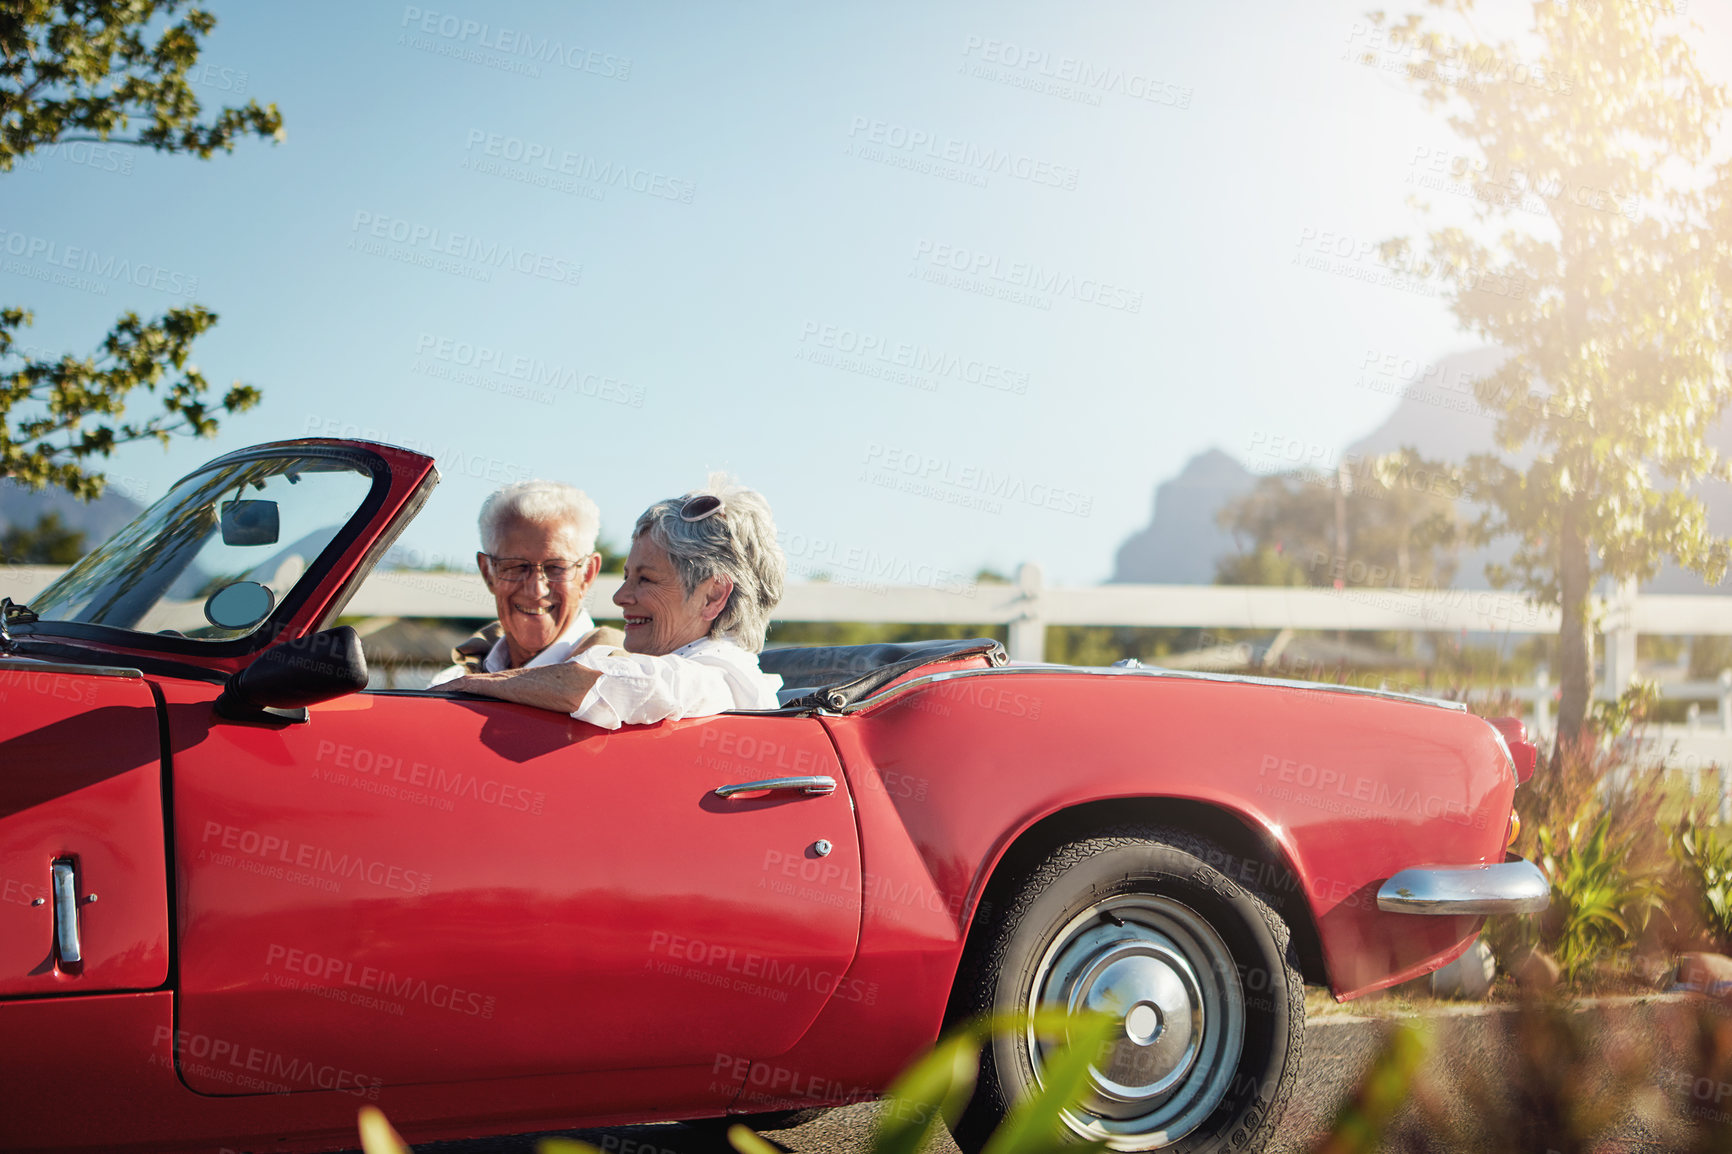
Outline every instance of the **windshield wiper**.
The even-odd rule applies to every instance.
[[[0,654],[8,654],[13,651],[14,643],[8,628],[11,623],[27,624],[37,622],[38,615],[27,605],[13,602],[10,597],[0,597]]]

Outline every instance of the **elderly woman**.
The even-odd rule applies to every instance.
[[[430,686],[439,686],[468,674],[553,665],[595,645],[618,645],[622,639],[618,629],[598,628],[582,605],[601,565],[595,546],[600,524],[596,504],[583,492],[563,483],[535,480],[508,486],[491,495],[483,505],[477,523],[483,550],[475,555],[483,580],[494,597],[498,620],[452,651],[457,663],[435,676]]]
[[[635,522],[623,583],[612,599],[625,616],[624,651],[595,648],[559,664],[472,675],[448,683],[449,688],[560,711],[604,728],[713,714],[732,709],[776,709],[780,678],[760,672],[756,655],[763,645],[771,613],[782,594],[787,569],[767,503],[757,492],[712,480],[710,488],[654,503]]]

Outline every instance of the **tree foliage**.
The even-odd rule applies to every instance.
[[[200,122],[201,106],[188,81],[188,71],[197,63],[201,39],[215,27],[215,18],[199,8],[189,9],[184,18],[161,29],[152,43],[145,30],[156,18],[172,16],[186,0],[11,0],[0,8],[0,172],[9,171],[18,158],[43,145],[97,139],[208,158],[216,150],[231,151],[241,135],[283,138],[282,120],[274,104],[221,108],[213,119]],[[135,120],[143,122],[133,137],[111,138],[112,133],[130,128]]]
[[[1478,34],[1473,0],[1435,0],[1467,34],[1447,32],[1436,14],[1410,14],[1389,28],[1388,42],[1405,46],[1410,80],[1473,153],[1458,175],[1471,197],[1471,223],[1433,227],[1420,257],[1402,239],[1385,245],[1386,259],[1441,282],[1461,326],[1509,352],[1504,365],[1476,383],[1476,399],[1495,419],[1497,444],[1506,453],[1526,450],[1527,465],[1490,452],[1469,458],[1458,475],[1484,513],[1469,527],[1471,539],[1516,538],[1512,560],[1488,575],[1561,607],[1559,734],[1573,739],[1585,721],[1593,668],[1590,594],[1600,578],[1647,580],[1669,559],[1717,583],[1726,569],[1726,546],[1711,535],[1695,484],[1729,475],[1706,436],[1732,395],[1727,358],[1732,255],[1732,169],[1712,161],[1726,93],[1706,78],[1665,6],[1634,0],[1532,4],[1532,29],[1519,40]]]
[[[1225,505],[1217,515],[1218,521],[1249,547],[1217,562],[1216,583],[1285,586],[1435,588],[1448,585],[1455,571],[1455,500],[1460,494],[1448,472],[1423,468],[1411,454],[1392,454],[1382,457],[1347,461],[1334,473],[1291,472],[1262,477],[1249,493]]]
[[[216,314],[196,305],[175,309],[147,323],[129,311],[104,339],[97,355],[83,358],[68,354],[55,360],[23,360],[0,371],[0,411],[8,417],[0,432],[0,474],[36,488],[54,484],[86,500],[101,494],[104,480],[85,463],[94,457],[107,457],[117,446],[150,437],[166,443],[174,433],[211,437],[219,427],[215,407],[230,415],[251,408],[261,396],[256,388],[235,382],[215,406],[207,399],[208,383],[197,367],[188,363],[193,339],[216,323]],[[31,314],[18,309],[0,309],[0,365],[6,365],[15,341],[14,332],[31,321]],[[141,388],[160,397],[160,412],[136,422],[123,419],[131,394]]]
[[[85,551],[85,533],[66,525],[58,512],[49,511],[40,516],[33,527],[14,525],[0,535],[0,563],[32,565],[69,565],[82,557]]]
[[[217,150],[230,151],[242,135],[282,139],[282,122],[274,104],[222,108],[208,121],[187,77],[215,20],[208,12],[192,7],[179,22],[167,23],[187,0],[16,0],[0,7],[0,173],[38,147],[69,141],[102,140],[206,158]],[[92,465],[122,444],[149,438],[167,442],[172,434],[214,435],[221,416],[245,411],[260,399],[256,388],[236,382],[218,400],[209,396],[209,383],[189,359],[193,340],[216,323],[217,314],[193,304],[145,321],[131,311],[121,317],[91,355],[38,359],[24,356],[16,335],[33,321],[33,314],[19,306],[0,309],[0,475],[34,486],[58,485],[86,500],[101,493],[104,478]],[[154,396],[160,411],[142,419],[125,420],[126,407],[140,389]]]

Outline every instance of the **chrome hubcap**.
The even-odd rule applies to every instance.
[[[1108,1050],[1090,1070],[1090,1091],[1065,1123],[1080,1136],[1106,1139],[1114,1149],[1147,1149],[1177,1140],[1207,1117],[1227,1091],[1243,1045],[1245,1009],[1237,970],[1226,944],[1206,921],[1180,902],[1153,895],[1132,895],[1100,901],[1066,925],[1043,957],[1031,984],[1029,1008],[1055,1005],[1107,1014],[1119,1022]],[[1048,1046],[1029,1034],[1028,1047],[1036,1076],[1039,1080]]]

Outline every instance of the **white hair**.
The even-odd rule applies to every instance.
[[[600,526],[599,510],[595,502],[580,490],[563,483],[541,480],[529,480],[505,487],[490,495],[482,505],[478,519],[479,534],[484,552],[498,553],[501,539],[509,522],[521,521],[539,525],[569,527],[577,539],[580,556],[586,556],[594,550]]]
[[[636,520],[631,540],[648,533],[652,542],[667,552],[689,597],[708,576],[727,576],[734,586],[726,606],[711,624],[710,636],[728,639],[751,652],[762,650],[773,610],[782,598],[787,568],[785,557],[776,540],[776,530],[769,506],[763,495],[735,483],[723,473],[713,473],[706,487],[654,503]],[[681,515],[688,502],[706,496],[718,498],[722,505],[715,514],[687,522]]]

